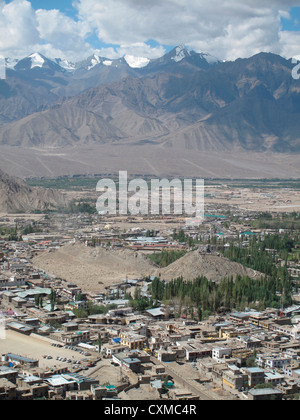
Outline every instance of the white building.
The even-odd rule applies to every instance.
[[[225,348],[217,347],[212,349],[212,358],[216,360],[220,360],[227,356],[229,356],[230,357],[232,353],[232,349],[230,348]]]

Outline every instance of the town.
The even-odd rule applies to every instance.
[[[262,209],[254,208],[255,201],[244,199],[244,188],[228,193],[214,187],[207,192],[204,222],[196,226],[188,225],[182,216],[105,216],[87,211],[88,205],[79,212],[38,214],[3,215],[0,220],[0,400],[60,399],[71,400],[266,400],[298,399],[300,392],[300,261],[299,212],[284,213],[275,206],[274,196],[276,192],[260,191]],[[296,205],[283,197],[291,197],[286,190],[278,194],[285,203],[284,209]],[[274,208],[268,212],[263,200],[272,200]]]

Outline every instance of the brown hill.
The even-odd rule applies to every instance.
[[[66,204],[66,198],[59,192],[51,189],[35,188],[31,188],[19,179],[8,175],[1,170],[0,171],[0,212],[5,213],[17,213],[22,212],[26,213],[36,211],[44,211],[53,209],[67,205]]]
[[[210,280],[218,282],[222,280],[225,277],[233,276],[234,278],[238,275],[244,276],[248,276],[254,279],[260,278],[261,274],[240,264],[231,261],[220,255],[212,254],[201,255],[198,251],[195,251],[187,254],[183,257],[167,267],[160,270],[161,278],[168,281],[182,276],[184,280],[192,280],[199,276],[203,275]]]
[[[105,287],[118,283],[127,277],[130,279],[138,278],[156,273],[156,266],[147,258],[143,255],[129,250],[106,250],[102,248],[90,248],[78,243],[67,245],[54,252],[46,252],[34,258],[33,263],[36,267],[45,270],[49,273],[65,280],[75,283],[85,291],[104,291]]]
[[[154,264],[145,255],[129,250],[106,250],[102,248],[93,248],[87,247],[79,243],[71,243],[53,252],[45,252],[34,258],[33,263],[37,268],[42,269],[55,276],[71,282],[75,283],[85,291],[91,291],[95,292],[104,291],[105,287],[110,286],[122,281],[124,278],[132,279],[161,274],[161,278],[168,281],[181,276],[186,280],[193,279],[200,275],[203,275],[212,280],[219,281],[226,276],[247,275],[252,278],[259,278],[260,274],[228,260],[223,257],[212,255],[200,255],[198,251],[189,253],[166,268],[160,269]]]

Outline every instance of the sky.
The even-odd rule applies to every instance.
[[[300,13],[299,0],[121,0],[0,0],[0,55],[13,58],[22,58],[34,52],[39,52],[50,58],[63,58],[74,62],[82,60],[94,54],[109,58],[117,58],[127,55],[151,58],[158,58],[177,45],[183,45],[198,52],[206,52],[223,60],[233,60],[248,57],[263,51],[279,54],[286,58],[300,58]]]

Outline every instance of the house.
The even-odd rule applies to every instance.
[[[72,331],[67,333],[63,332],[59,332],[50,334],[50,338],[55,341],[58,341],[64,343],[65,345],[69,345],[74,346],[80,343],[89,341],[90,339],[90,333],[89,329],[84,331]]]
[[[283,369],[284,374],[292,378],[299,379],[300,377],[300,363],[297,361],[293,361],[287,365],[284,366]]]
[[[77,385],[75,389],[82,391],[90,390],[92,386],[95,387],[99,386],[99,381],[95,379],[87,377],[77,373],[66,373],[62,376],[66,379],[70,381],[75,381]]]
[[[266,367],[272,369],[281,369],[286,365],[290,364],[290,363],[292,359],[291,358],[283,357],[279,354],[259,354],[257,357],[257,365],[261,367]]]
[[[54,375],[48,378],[45,378],[44,381],[48,384],[50,389],[52,389],[55,393],[62,394],[67,391],[77,390],[77,381],[72,377],[64,377],[64,376],[60,374],[61,375]]]
[[[130,370],[135,373],[137,373],[141,372],[141,361],[137,358],[132,358],[128,357],[123,360],[123,367],[128,370]]]
[[[146,313],[152,317],[153,318],[157,320],[163,320],[165,317],[165,313],[163,308],[154,308],[156,309],[146,310]]]
[[[129,350],[143,349],[145,344],[147,340],[146,337],[136,334],[124,332],[120,334],[121,341],[121,345],[129,348]]]
[[[107,344],[106,343],[103,347],[103,351],[104,351],[107,357],[111,357],[116,354],[123,352],[126,348],[127,347],[122,345],[116,344],[111,344],[113,345]]]
[[[248,384],[251,389],[257,385],[259,385],[265,383],[265,372],[262,370],[258,368],[244,368],[243,371],[248,377]]]
[[[17,394],[17,386],[13,383],[9,381],[10,380],[3,378],[5,379],[0,379],[0,400],[4,401],[5,400],[9,401],[14,400],[16,400]]]
[[[199,342],[193,341],[189,342],[188,342],[182,346],[186,353],[186,360],[191,361],[189,360],[194,360],[198,358],[211,357],[212,353],[212,351],[211,346],[207,345],[204,345]]]
[[[177,353],[176,351],[168,350],[159,350],[157,354],[157,357],[159,361],[164,362],[169,362],[176,361],[177,359]]]
[[[285,376],[275,372],[274,370],[274,373],[270,372],[265,372],[265,383],[270,384],[274,386],[276,386],[279,384],[284,382],[285,380]]]
[[[233,390],[242,390],[242,388],[246,388],[248,385],[248,377],[246,374],[242,373],[240,369],[237,366],[233,365],[228,365],[228,370],[224,370],[223,373],[222,381],[223,385],[228,387]]]
[[[282,400],[283,395],[281,391],[271,388],[265,388],[263,389],[254,389],[249,392],[248,396],[249,400],[257,401],[262,400]]]
[[[212,358],[218,360],[219,360],[227,356],[231,356],[232,352],[232,350],[233,349],[224,347],[226,348],[217,347],[212,349]]]
[[[18,364],[22,366],[33,368],[34,367],[38,367],[39,365],[39,361],[37,360],[31,359],[14,354],[10,353],[8,353],[2,357],[9,362]]]
[[[18,371],[10,367],[6,366],[0,366],[0,380],[5,379],[15,384],[18,376]]]
[[[34,332],[35,328],[24,324],[19,322],[11,322],[6,324],[6,328],[17,332],[22,334],[29,335],[33,332]]]
[[[73,311],[75,309],[80,310],[86,310],[88,307],[88,302],[86,301],[72,301],[65,305],[65,309],[67,310],[71,310]]]

